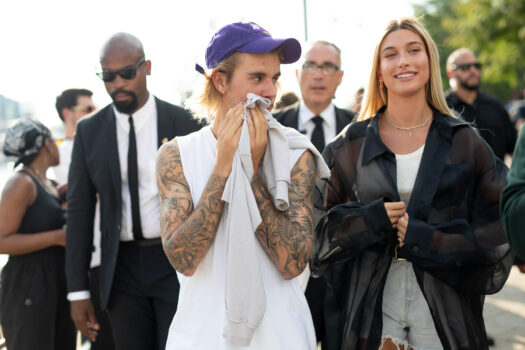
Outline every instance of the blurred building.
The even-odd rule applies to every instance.
[[[12,100],[0,95],[0,130],[3,131],[6,129],[9,120],[14,120],[21,116],[21,110],[20,103],[16,101]]]

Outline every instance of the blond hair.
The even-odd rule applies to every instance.
[[[373,63],[370,75],[369,85],[366,91],[361,112],[359,116],[359,120],[365,120],[374,116],[377,111],[388,103],[388,91],[384,84],[379,85],[379,80],[377,76],[378,68],[380,61],[380,48],[385,38],[391,33],[398,30],[403,29],[411,31],[420,36],[424,43],[429,61],[429,67],[430,75],[429,80],[426,85],[426,100],[429,105],[436,109],[444,115],[454,116],[447,105],[443,92],[439,62],[439,55],[438,50],[432,38],[426,30],[415,18],[406,17],[398,20],[393,20],[389,22],[380,40],[375,49],[373,59]]]
[[[193,93],[191,97],[187,100],[185,104],[198,118],[211,119],[219,113],[222,109],[222,95],[215,86],[212,76],[218,72],[223,73],[226,78],[226,82],[230,82],[238,60],[238,53],[237,51],[220,62],[208,73],[202,73],[205,79],[204,84]]]

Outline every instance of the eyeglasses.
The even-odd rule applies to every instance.
[[[451,67],[453,71],[460,70],[464,72],[465,72],[469,71],[471,67],[475,67],[478,71],[480,71],[482,67],[482,64],[478,62],[476,62],[474,63],[455,64],[454,63]]]
[[[74,111],[78,111],[83,112],[90,113],[95,110],[96,107],[91,105],[83,106],[77,105],[70,108]]]
[[[97,75],[100,78],[105,82],[110,82],[114,81],[117,75],[117,74],[122,78],[128,80],[134,79],[136,75],[136,73],[139,67],[146,61],[144,57],[136,66],[128,67],[123,68],[115,71],[106,71],[98,72]]]
[[[319,68],[324,76],[331,76],[335,74],[340,68],[337,66],[333,64],[328,62],[324,63],[321,65],[319,65],[314,62],[305,62],[302,67],[302,70],[306,73],[312,75],[316,73]]]

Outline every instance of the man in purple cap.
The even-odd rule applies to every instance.
[[[157,156],[157,178],[161,203],[161,234],[165,253],[179,275],[180,289],[178,309],[170,328],[167,349],[316,349],[315,334],[310,314],[298,277],[302,275],[310,256],[313,238],[313,193],[318,153],[305,136],[293,129],[282,127],[269,113],[275,101],[281,63],[293,63],[300,57],[301,46],[296,39],[276,39],[256,23],[233,23],[222,28],[213,37],[206,51],[207,72],[200,66],[195,67],[206,79],[203,90],[193,98],[197,111],[212,121],[211,125],[185,137],[179,137],[162,146]],[[283,167],[289,178],[286,189],[288,209],[281,212],[274,204],[271,182],[266,176],[267,152],[275,159],[287,159],[278,165]],[[273,152],[274,132],[281,127],[290,142],[289,131],[299,144],[305,139],[306,149],[283,149]],[[245,263],[237,259],[244,254],[248,256]],[[253,98],[262,103],[254,105]],[[253,225],[246,230],[246,222]]]

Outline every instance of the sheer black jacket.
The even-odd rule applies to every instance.
[[[513,258],[502,227],[498,207],[500,193],[506,182],[506,168],[476,131],[464,121],[434,112],[434,119],[430,127],[416,180],[407,210],[410,217],[404,246],[398,249],[398,254],[412,263],[420,287],[427,301],[440,339],[444,349],[488,349],[482,314],[484,295],[494,293],[502,288],[509,274]],[[397,241],[397,236],[386,213],[384,202],[400,200],[397,188],[395,155],[382,143],[377,130],[380,112],[369,120],[350,123],[326,148],[323,155],[331,170],[331,178],[322,185],[320,203],[327,211],[316,227],[316,242],[311,267],[314,275],[323,274],[331,287],[325,303],[328,328],[337,332],[331,338],[329,349],[357,349],[360,336],[368,339],[366,349],[379,349],[382,332],[382,292]],[[363,316],[373,320],[371,326],[365,330]]]

